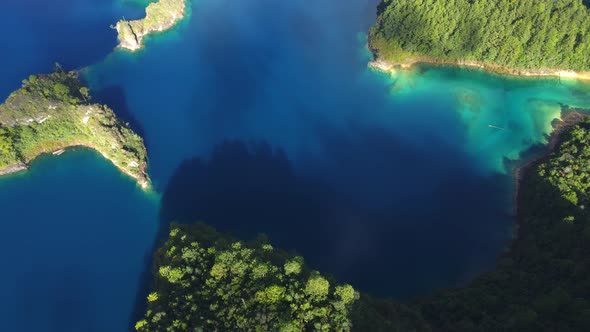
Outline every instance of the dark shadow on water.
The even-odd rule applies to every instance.
[[[274,148],[266,142],[248,143],[241,141],[227,141],[215,147],[210,157],[186,160],[178,167],[162,197],[160,216],[162,233],[166,233],[169,221],[185,223],[204,221],[221,231],[231,233],[242,239],[251,239],[260,233],[267,234],[274,245],[301,253],[312,266],[371,293],[394,296],[403,301],[437,287],[447,287],[469,279],[489,266],[500,251],[498,224],[509,219],[508,212],[498,211],[500,194],[509,179],[503,175],[482,177],[465,168],[457,168],[452,165],[464,165],[461,158],[438,142],[433,156],[407,146],[401,141],[381,131],[375,130],[355,130],[356,138],[348,141],[342,133],[323,138],[324,157],[329,160],[325,170],[315,169],[308,173],[297,170],[281,149]]]
[[[324,222],[310,225],[308,221],[329,220],[337,219],[335,215],[336,202],[332,201],[333,195],[327,187],[318,183],[309,183],[295,176],[289,161],[281,150],[272,148],[268,143],[247,144],[240,141],[226,141],[216,146],[209,160],[195,158],[182,162],[176,171],[163,195],[160,216],[160,223],[154,247],[144,261],[146,268],[141,276],[134,309],[131,318],[130,331],[134,331],[133,326],[144,314],[146,309],[146,299],[153,277],[153,253],[167,237],[170,222],[191,223],[198,221],[206,221],[221,231],[231,233],[245,239],[252,239],[262,233],[270,235],[272,241],[287,249],[297,247],[301,239],[318,240],[307,235],[313,232],[327,233]],[[316,246],[320,243],[308,243],[307,245]]]
[[[141,272],[137,286],[137,292],[132,311],[130,315],[128,330],[130,332],[136,332],[135,324],[144,317],[147,309],[147,296],[151,290],[151,286],[154,274],[153,261],[155,251],[160,247],[168,232],[168,224],[165,225],[161,223],[156,236],[156,240],[154,242],[154,246],[144,255],[143,262],[144,270]]]
[[[163,195],[160,218],[162,222],[173,221],[188,223],[204,221],[224,232],[229,232],[244,238],[252,238],[261,233],[268,234],[273,241],[289,249],[295,247],[301,239],[311,240],[307,245],[319,246],[315,238],[308,235],[316,232],[323,233],[330,232],[327,223],[316,222],[322,220],[334,220],[344,212],[342,206],[348,206],[327,185],[296,176],[289,160],[281,149],[274,149],[266,142],[248,144],[241,141],[225,141],[215,147],[209,160],[197,158],[184,161],[176,171]]]

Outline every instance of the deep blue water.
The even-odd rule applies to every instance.
[[[454,109],[455,99],[442,91],[431,91],[397,100],[391,97],[389,81],[367,70],[367,56],[362,35],[371,23],[373,5],[365,1],[347,2],[342,7],[326,0],[312,4],[297,0],[286,3],[259,0],[242,2],[216,1],[194,1],[190,18],[173,31],[148,41],[146,49],[137,54],[117,52],[85,71],[93,90],[106,97],[119,90],[119,109],[128,109],[138,128],[144,131],[150,155],[150,168],[157,190],[163,193],[161,219],[189,222],[200,220],[247,238],[264,231],[279,245],[300,251],[314,265],[366,290],[405,298],[440,285],[452,285],[491,263],[509,236],[509,179],[482,169],[462,151],[463,132]],[[252,143],[269,145],[262,152],[250,151],[245,147]]]
[[[97,100],[108,104],[146,138],[155,193],[144,193],[107,162],[88,150],[72,151],[62,156],[41,158],[29,172],[0,179],[0,208],[2,212],[4,269],[0,281],[8,294],[0,306],[0,317],[12,331],[125,331],[133,322],[137,296],[145,295],[149,255],[158,233],[172,220],[187,222],[201,220],[248,239],[263,231],[279,246],[301,252],[311,265],[367,292],[407,299],[441,287],[460,285],[480,272],[489,269],[510,240],[512,221],[512,183],[505,163],[544,141],[552,119],[559,116],[560,104],[589,108],[589,86],[574,82],[507,79],[475,71],[425,67],[391,76],[373,72],[367,68],[366,31],[374,21],[376,0],[275,1],[271,0],[192,0],[189,17],[173,30],[147,39],[146,48],[135,54],[114,50],[116,33],[107,27],[121,17],[132,18],[141,15],[140,1],[95,0],[11,1],[0,4],[0,24],[5,24],[0,40],[6,72],[0,82],[0,94],[5,96],[30,74],[50,70],[55,60],[67,68],[79,68]]]
[[[51,71],[56,61],[68,69],[77,69],[99,61],[109,54],[116,45],[116,32],[108,27],[123,16],[140,16],[144,9],[130,1],[68,0],[47,1],[33,0],[3,0],[0,6],[0,27],[3,31],[0,35],[0,45],[2,45],[2,80],[0,80],[0,92],[3,99],[9,93],[20,86],[20,82],[32,73]]]
[[[59,157],[49,156],[37,160],[28,172],[6,177],[0,180],[0,203],[2,207],[2,227],[0,248],[3,269],[0,279],[2,331],[47,331],[54,332],[87,331],[91,332],[124,331],[128,327],[138,288],[139,277],[146,267],[157,229],[158,197],[144,193],[132,180],[125,177],[107,161],[93,152],[83,149],[68,152]]]
[[[141,290],[139,280],[147,268],[159,225],[158,215],[159,197],[154,193],[145,193],[107,161],[91,151],[79,149],[65,153],[59,157],[44,157],[35,162],[29,171],[14,175],[0,178],[0,260],[2,264],[0,276],[0,331],[15,332],[104,332],[129,331],[137,295]],[[0,81],[0,99],[4,99],[30,74],[50,71],[56,61],[69,69],[79,68],[101,60],[111,52],[116,44],[116,33],[108,27],[121,16],[142,12],[140,7],[127,6],[100,0],[68,0],[46,1],[28,0],[5,0],[0,3],[0,49],[3,69]]]

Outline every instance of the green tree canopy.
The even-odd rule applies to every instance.
[[[583,71],[590,71],[590,13],[581,0],[567,0],[551,1],[529,0],[385,0],[379,5],[379,15],[377,23],[370,31],[370,45],[379,57],[392,62],[407,62],[423,57],[442,60],[471,60],[488,64],[520,69],[567,69]]]
[[[144,318],[135,325],[138,331],[301,331],[349,331],[351,326],[349,315],[351,306],[358,298],[357,292],[349,285],[338,285],[329,278],[309,269],[300,256],[296,256],[274,249],[269,244],[257,242],[249,243],[236,241],[201,224],[193,225],[173,225],[168,239],[156,253],[154,290],[148,296],[148,309]]]

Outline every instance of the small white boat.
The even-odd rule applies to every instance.
[[[489,124],[488,127],[490,128],[502,130],[504,130],[506,129],[498,126],[497,126]]]

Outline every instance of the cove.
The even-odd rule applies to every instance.
[[[513,224],[511,161],[545,143],[553,122],[564,106],[586,108],[590,105],[588,84],[574,81],[511,78],[457,68],[421,66],[412,71],[388,75],[375,72],[366,67],[372,56],[366,51],[366,31],[374,21],[376,1],[332,1],[279,3],[262,0],[238,2],[200,0],[192,2],[190,15],[173,30],[148,38],[143,49],[135,53],[117,51],[82,72],[93,89],[116,109],[127,109],[134,124],[143,130],[150,155],[150,171],[156,190],[163,193],[160,215],[161,223],[202,221],[242,237],[252,237],[263,231],[278,245],[301,252],[312,265],[371,293],[407,299],[438,288],[459,285],[492,266],[512,238]]]
[[[9,33],[0,35],[7,75],[0,81],[0,94],[7,96],[28,74],[50,70],[56,60],[66,68],[79,68],[97,100],[107,103],[146,140],[155,192],[147,195],[97,154],[81,149],[37,160],[30,171],[0,179],[0,206],[3,230],[2,257],[7,264],[0,279],[5,296],[0,311],[7,331],[127,331],[135,321],[136,296],[146,293],[142,282],[159,230],[172,220],[190,222],[201,220],[238,236],[251,237],[262,231],[277,245],[303,253],[311,265],[373,294],[406,299],[425,294],[436,288],[460,285],[478,273],[491,269],[512,236],[512,180],[505,160],[515,159],[544,141],[552,120],[559,115],[561,106],[589,108],[589,85],[582,82],[507,78],[470,70],[423,66],[391,76],[367,69],[366,32],[375,19],[376,0],[269,1],[192,0],[189,15],[173,30],[147,38],[145,48],[135,54],[114,50],[117,34],[108,27],[122,17],[141,18],[145,1],[58,0],[50,4],[36,0],[6,1],[1,4],[0,21]]]

